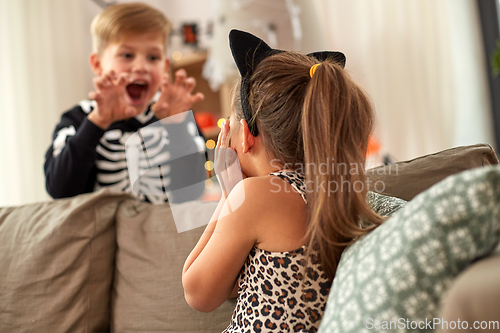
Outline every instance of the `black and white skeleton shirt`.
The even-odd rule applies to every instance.
[[[95,191],[105,187],[115,191],[122,191],[134,194],[141,200],[156,203],[168,202],[167,194],[171,188],[178,189],[183,186],[176,175],[181,171],[191,176],[191,185],[205,178],[206,174],[203,165],[206,160],[204,139],[201,132],[192,118],[169,128],[155,125],[159,123],[150,107],[143,113],[133,118],[115,122],[106,131],[100,128],[86,118],[95,106],[95,101],[84,100],[63,115],[53,134],[53,141],[46,154],[45,165],[46,187],[49,194],[54,198],[62,198]],[[137,143],[136,151],[143,151],[147,145],[147,159],[138,160],[136,170],[130,170],[127,164],[126,141],[139,131],[142,142]],[[174,144],[177,151],[184,149],[190,152],[197,152],[186,157],[173,159],[171,152]],[[177,201],[193,200],[193,190],[188,198],[182,198]],[[132,183],[130,174],[135,175],[138,179]],[[198,195],[204,190],[199,188]],[[160,172],[157,165],[162,165]],[[129,140],[127,149],[131,148]]]

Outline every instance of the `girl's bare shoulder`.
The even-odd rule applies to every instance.
[[[252,177],[244,179],[244,180],[237,184],[238,189],[236,190],[244,193],[246,197],[251,200],[251,202],[256,204],[271,205],[278,203],[283,203],[290,202],[294,204],[298,202],[304,204],[304,202],[299,193],[291,186],[289,182],[276,176],[269,175],[269,176]]]
[[[246,178],[235,187],[233,191],[239,192],[239,201],[241,204],[241,214],[237,214],[251,222],[258,240],[257,246],[266,250],[273,251],[283,251],[294,250],[302,245],[301,240],[305,233],[306,225],[306,205],[299,193],[286,181],[274,176],[264,176],[262,177],[256,177]]]

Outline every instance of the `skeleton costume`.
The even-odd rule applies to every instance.
[[[106,131],[100,128],[86,118],[95,106],[95,101],[84,100],[63,115],[53,134],[53,141],[46,154],[45,165],[46,187],[49,194],[54,198],[63,198],[91,192],[104,188],[108,188],[114,191],[122,191],[135,194],[141,200],[154,203],[162,203],[168,201],[166,193],[176,180],[176,168],[172,164],[180,165],[184,172],[192,172],[197,180],[207,176],[202,169],[205,161],[205,141],[197,125],[192,121],[187,121],[170,128],[175,132],[175,136],[163,126],[154,126],[158,121],[150,107],[143,113],[133,118],[115,122]],[[142,152],[144,145],[148,146],[148,160],[136,163],[141,170],[134,170],[139,174],[144,174],[148,169],[158,165],[162,166],[161,175],[148,173],[132,184],[130,180],[130,171],[127,166],[127,156],[125,146],[127,139],[140,130],[142,142],[138,142],[135,150]],[[185,146],[177,149],[200,152],[187,159],[170,160],[173,144]],[[199,195],[204,190],[200,188]],[[127,149],[131,148],[128,142]],[[182,186],[177,184],[177,188]]]

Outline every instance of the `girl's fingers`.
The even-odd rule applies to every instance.
[[[223,124],[219,133],[216,147],[221,148],[226,146],[225,144],[225,140],[227,136],[227,129],[226,125],[228,125],[228,120],[225,120]]]
[[[225,146],[226,131],[225,128],[225,122],[224,122],[222,127],[221,130],[221,148],[224,148]]]
[[[229,133],[230,129],[229,120],[226,120],[223,126],[224,128],[225,136],[223,144],[224,144],[226,148],[229,148]]]
[[[221,130],[219,133],[216,146],[214,159],[220,163],[221,162],[217,160],[224,156],[222,156],[222,149],[228,147],[225,143],[226,137],[227,135],[226,126],[225,126],[228,121],[226,120],[221,128]]]
[[[221,148],[228,148],[228,138],[229,126],[229,122],[227,119],[223,124],[221,131]]]
[[[222,132],[222,130],[223,132],[222,127],[218,135],[217,141],[216,148],[220,148],[221,144],[221,140]]]
[[[217,141],[214,154],[214,162],[217,162],[219,157],[219,150],[221,146],[221,142],[222,130],[222,128],[218,135]]]

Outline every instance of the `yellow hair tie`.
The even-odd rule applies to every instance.
[[[310,72],[310,77],[312,78],[317,68],[320,64],[316,64],[312,66],[311,65]]]

